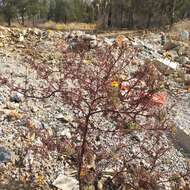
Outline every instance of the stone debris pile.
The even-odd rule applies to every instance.
[[[23,95],[12,91],[10,87],[1,85],[0,90],[0,137],[1,141],[0,150],[0,175],[1,180],[0,189],[16,189],[15,184],[19,183],[19,189],[47,189],[75,190],[79,189],[76,177],[76,171],[71,170],[70,163],[64,158],[70,156],[75,162],[74,152],[76,151],[70,142],[75,131],[76,124],[73,118],[73,110],[61,103],[57,97],[44,101],[33,99],[26,100]],[[35,83],[34,76],[36,75],[31,70],[29,61],[34,59],[39,63],[51,65],[59,63],[63,55],[64,49],[69,47],[70,51],[77,51],[79,46],[83,46],[88,50],[89,54],[97,47],[113,46],[115,44],[121,46],[125,44],[130,48],[134,48],[137,53],[133,65],[128,69],[135,70],[138,65],[146,64],[147,60],[158,69],[159,72],[164,76],[170,90],[176,95],[188,97],[190,92],[190,59],[189,42],[186,41],[189,36],[187,32],[181,33],[180,36],[183,42],[170,39],[163,42],[158,34],[150,34],[146,37],[129,37],[120,35],[115,38],[100,38],[95,35],[91,35],[80,31],[70,32],[43,31],[38,29],[12,28],[0,27],[0,69],[3,76],[10,77],[18,83],[29,73],[29,80]],[[122,143],[130,145],[128,149],[121,149],[115,157],[114,163],[120,158],[139,154],[138,157],[130,162],[130,167],[136,169],[134,165],[147,165],[149,160],[148,156],[141,159],[146,154],[136,142],[140,143],[146,141],[148,149],[155,141],[152,136],[146,136],[142,133],[135,133],[129,135],[127,139],[123,139]],[[183,173],[187,166],[187,160],[173,145],[168,154],[164,156],[160,159],[158,164],[166,173],[170,170]],[[188,146],[190,132],[186,132],[190,126],[188,119],[189,113],[186,101],[182,99],[182,104],[186,107],[185,112],[181,111],[176,119],[176,126],[185,133],[187,137],[181,139],[181,131],[177,130],[177,135],[182,146]],[[94,148],[100,144],[104,144],[105,150],[109,148],[114,152],[118,143],[121,143],[119,137],[109,132],[98,138],[91,137],[92,142],[96,143]],[[112,176],[115,165],[109,165],[106,158],[101,163],[102,167],[106,166],[105,171],[108,176]],[[113,124],[106,120],[103,126],[98,126],[103,130],[109,127],[111,131]],[[162,137],[166,147],[171,144],[166,135]],[[172,188],[160,185],[159,190],[171,189]],[[100,190],[103,190],[103,181],[98,181]],[[122,93],[126,93],[126,84],[123,84]],[[94,186],[88,186],[85,190],[94,190]],[[101,157],[102,151],[98,149],[100,157]],[[63,140],[64,147],[60,147]],[[102,118],[93,118],[98,121]],[[86,63],[88,64],[88,59],[85,59]],[[182,121],[184,115],[185,123]],[[78,138],[73,140],[77,142]],[[72,176],[71,171],[74,173]]]

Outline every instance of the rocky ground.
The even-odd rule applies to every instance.
[[[55,151],[50,152],[40,147],[39,153],[34,153],[29,146],[41,147],[41,140],[42,136],[50,136],[55,132],[57,136],[64,135],[71,139],[72,129],[71,125],[72,121],[72,110],[59,101],[59,97],[51,98],[45,101],[34,99],[25,99],[23,95],[12,90],[10,86],[1,85],[0,88],[0,174],[0,189],[56,189],[69,190],[78,189],[77,180],[71,175],[72,171],[64,157]],[[157,68],[164,76],[167,79],[169,96],[168,105],[171,105],[174,101],[176,105],[170,117],[174,118],[176,126],[176,139],[181,151],[177,150],[173,145],[170,151],[164,158],[163,170],[167,171],[172,170],[182,173],[186,166],[188,159],[182,153],[186,155],[190,152],[190,122],[189,118],[190,114],[189,106],[190,90],[190,68],[189,39],[183,39],[180,33],[176,36],[169,35],[164,46],[160,44],[160,34],[149,33],[143,36],[137,36],[125,37],[125,42],[138,49],[139,53],[136,59],[141,62],[151,60]],[[77,39],[81,39],[86,40],[91,48],[96,46],[113,45],[115,38],[98,37],[94,35],[89,35],[79,31],[71,33],[41,30],[37,29],[25,29],[0,27],[0,76],[8,78],[17,84],[23,85],[26,75],[28,80],[38,86],[40,83],[34,80],[36,74],[30,67],[30,60],[35,58],[40,63],[56,64],[60,60],[62,55],[61,48],[67,39],[67,46],[74,47]],[[113,142],[117,142],[118,137],[110,134],[102,138],[101,142],[108,143],[108,146],[114,146]],[[163,140],[167,146],[171,143],[165,135]],[[134,152],[138,152],[138,147],[132,146],[130,151]],[[139,139],[144,138],[143,134],[135,134]],[[129,135],[129,139],[125,139],[127,143],[132,143]],[[105,120],[105,125],[112,125]],[[28,180],[32,186],[26,184]],[[161,187],[161,189],[166,189],[170,187]],[[136,162],[141,162],[141,159],[137,159]],[[40,132],[36,136],[36,130]],[[129,151],[124,154],[132,154]],[[109,139],[109,141],[104,142],[105,139]],[[73,151],[70,146],[69,151]]]

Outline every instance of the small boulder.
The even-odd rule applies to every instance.
[[[184,56],[189,54],[189,50],[187,46],[181,46],[178,51],[178,53],[180,56]]]
[[[59,175],[55,181],[53,183],[54,186],[62,190],[79,190],[78,183],[78,181],[73,177],[66,176],[61,174],[62,175]]]
[[[96,35],[84,34],[82,37],[83,40],[87,40],[92,41],[97,40],[97,39]]]
[[[188,31],[186,30],[182,31],[180,33],[180,39],[183,41],[189,40],[190,35]]]
[[[178,68],[178,64],[177,63],[172,61],[168,59],[164,59],[160,58],[161,59],[157,59],[152,62],[154,65],[158,70],[160,72],[163,74],[167,75],[172,73]]]
[[[20,42],[24,42],[25,39],[23,35],[21,35],[18,40]]]
[[[182,56],[178,58],[178,62],[183,65],[190,63],[189,62],[189,58],[185,56]]]
[[[11,96],[10,98],[10,102],[18,103],[22,102],[21,97],[20,96],[16,94],[16,95]]]
[[[73,118],[71,114],[64,114],[60,113],[56,115],[56,119],[64,123],[69,123],[73,121]]]
[[[10,161],[11,159],[11,153],[4,148],[5,147],[0,147],[0,163],[6,163]]]

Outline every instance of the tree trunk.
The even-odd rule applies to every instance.
[[[101,28],[107,28],[110,23],[110,21],[108,21],[110,16],[111,2],[106,2],[108,3],[103,2],[101,4],[100,2],[97,6],[97,26]],[[112,23],[112,18],[111,20],[111,25]],[[112,16],[112,11],[111,14]]]
[[[35,18],[34,14],[32,18],[33,26],[35,26]]]
[[[86,151],[85,147],[87,143],[87,139],[89,124],[90,115],[91,114],[87,115],[85,120],[84,129],[82,136],[82,141],[80,154],[79,161],[78,177],[79,181],[79,190],[83,190],[83,179],[81,178],[81,174],[83,167],[84,164],[83,161]]]
[[[64,22],[66,25],[67,21],[67,16],[65,16],[64,18]]]
[[[108,27],[112,27],[112,6],[110,6],[108,17]]]
[[[134,15],[133,10],[130,9],[128,15],[128,26],[129,28],[133,28],[134,26]]]
[[[169,12],[170,16],[169,14],[170,25],[171,27],[174,23],[175,19],[175,14],[176,4],[176,0],[172,0],[170,7],[170,14]]]
[[[146,27],[148,29],[150,27],[153,14],[151,13],[149,13],[148,16]]]
[[[119,23],[120,21],[119,26],[121,29],[123,25],[123,11],[124,13],[123,8],[121,5],[120,10],[120,20]]]
[[[8,26],[10,27],[11,25],[11,18],[9,16],[7,19]]]
[[[23,27],[25,23],[25,21],[24,14],[22,14],[21,16],[22,22]]]
[[[20,21],[18,15],[16,15],[17,22],[20,24],[22,23]]]

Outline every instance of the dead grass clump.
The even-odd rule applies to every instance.
[[[96,28],[96,24],[79,23],[75,22],[66,24],[62,23],[56,23],[52,21],[48,21],[48,22],[41,24],[38,25],[39,28],[54,30],[60,31],[67,30],[65,31],[76,30],[89,30],[87,31],[95,30]]]
[[[172,26],[171,31],[174,32],[180,32],[185,30],[190,31],[190,20],[189,19],[185,19],[185,20],[180,21]]]

